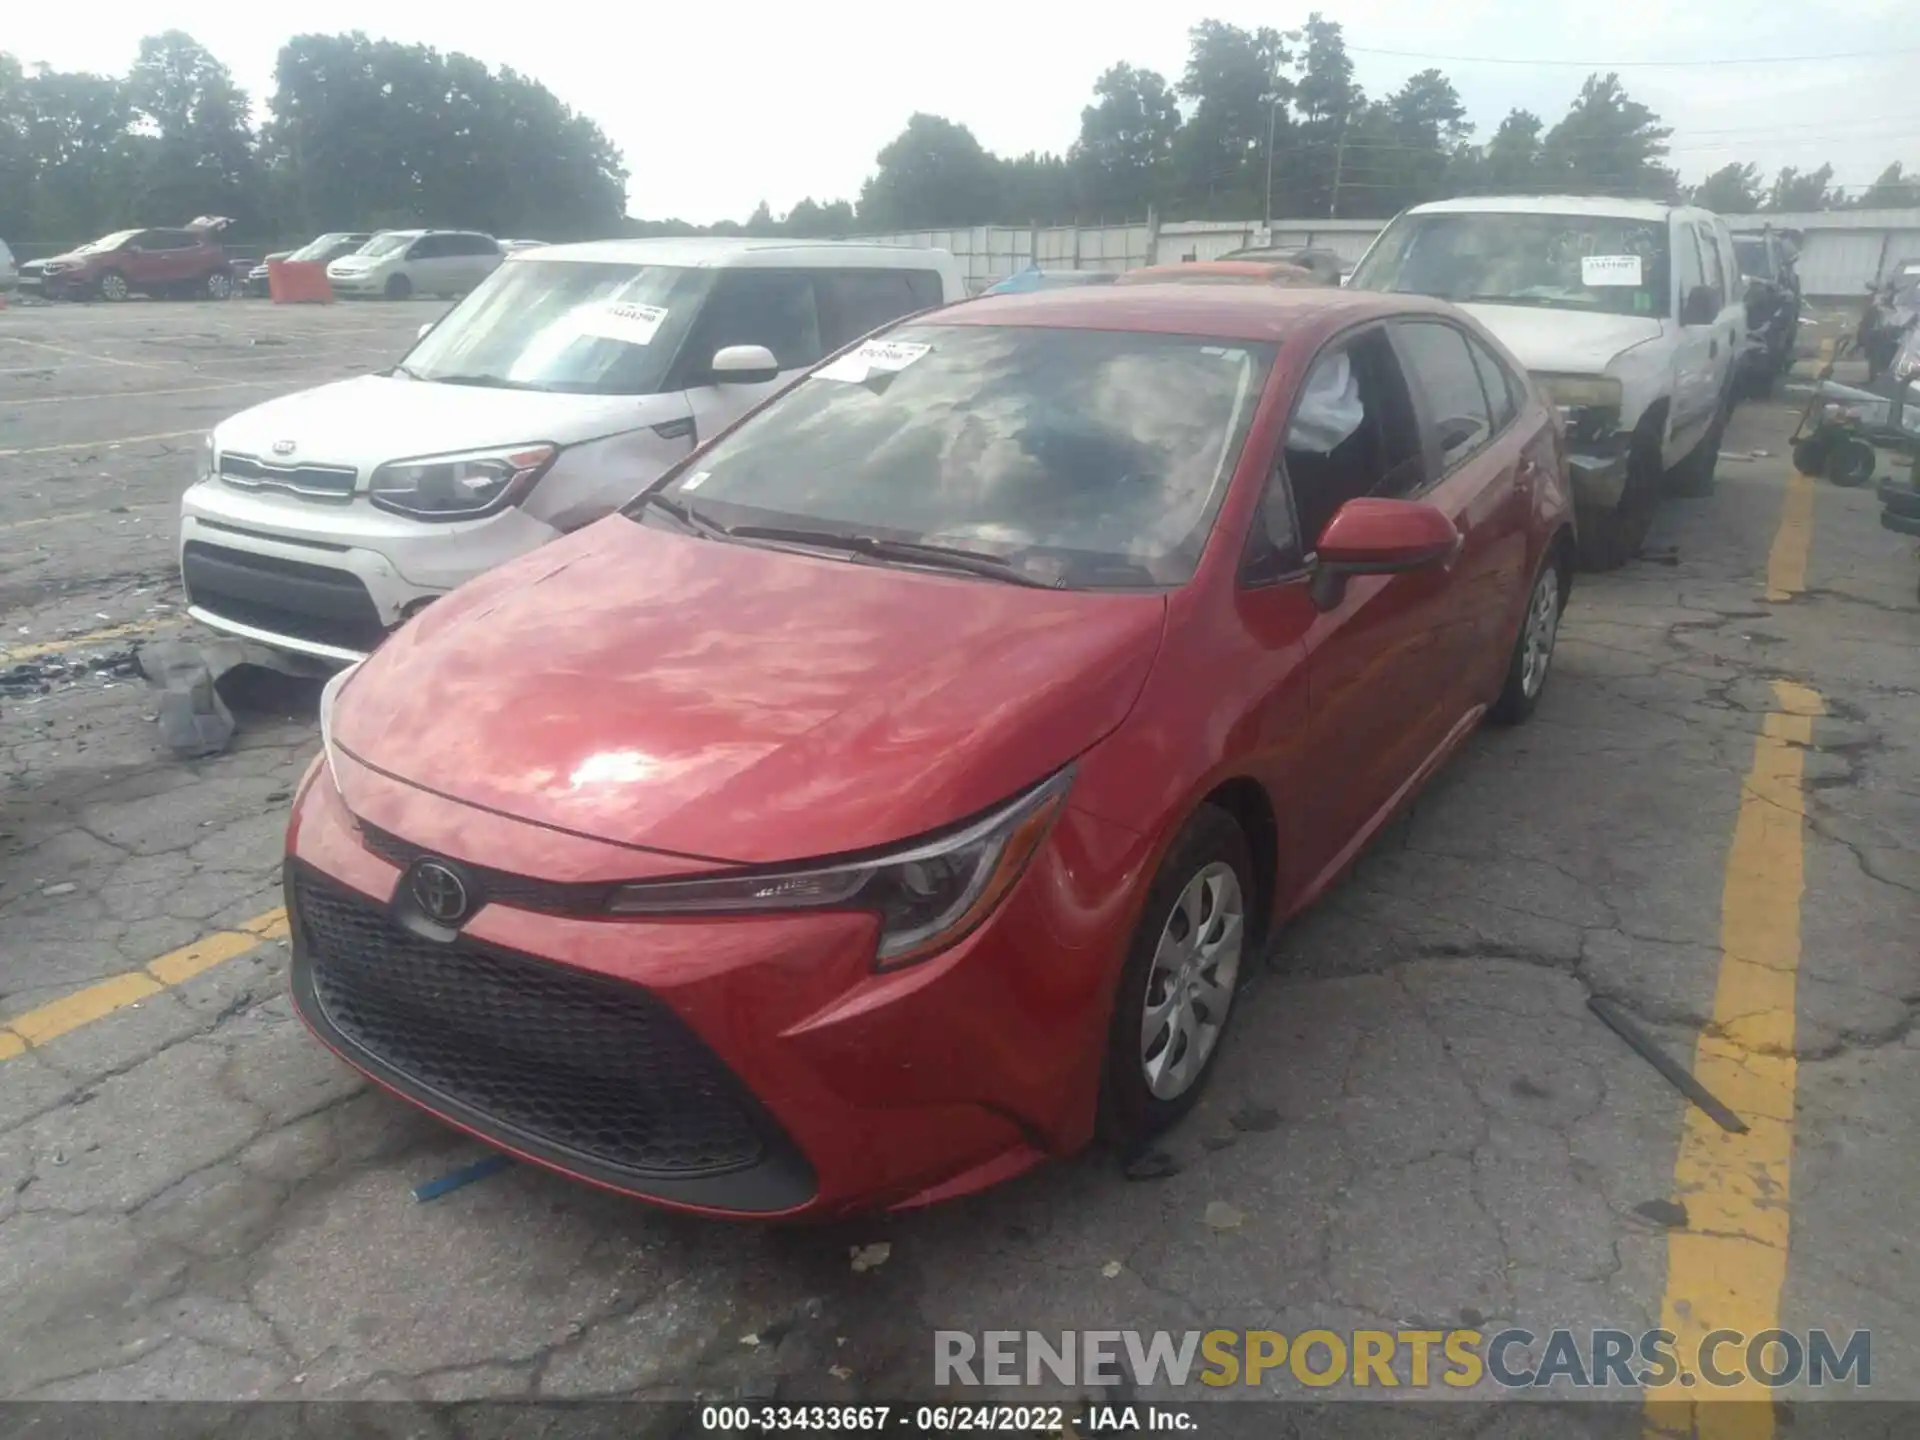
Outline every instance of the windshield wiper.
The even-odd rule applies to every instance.
[[[405,363],[395,364],[391,373],[413,380],[419,381],[423,378],[420,374],[404,364]]]
[[[734,532],[716,524],[691,507],[658,491],[650,490],[639,495],[634,503],[641,506],[650,505],[667,513],[689,530],[708,538],[725,538]]]
[[[940,567],[1035,588],[1062,589],[1060,582],[1043,579],[1016,568],[1009,559],[991,553],[914,541],[892,540],[872,535],[803,528],[744,524],[724,528],[727,535],[737,539],[778,541],[841,550],[878,560],[889,560]]]
[[[423,377],[432,383],[545,392],[551,387],[534,382],[514,380],[506,377],[489,374],[454,374]]]

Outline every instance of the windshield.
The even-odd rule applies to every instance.
[[[696,268],[516,259],[500,266],[405,358],[406,369],[422,380],[450,380],[587,394],[650,394],[661,390],[670,363],[717,271]]]
[[[1666,223],[1622,218],[1515,212],[1405,214],[1388,226],[1351,277],[1349,288],[1428,295],[1453,301],[1513,304],[1630,315],[1663,316],[1669,312],[1668,240]]]
[[[120,248],[141,232],[134,230],[118,231],[89,243],[81,246],[73,253],[86,254],[109,252]]]
[[[1200,557],[1274,358],[1274,346],[1188,337],[1072,329],[917,325],[897,329],[822,368],[712,447],[664,487],[664,493],[716,524],[779,524],[961,548],[999,557],[1024,574],[1056,583],[1098,587],[1164,586],[1189,579]],[[653,507],[630,507],[628,514],[653,516]]]
[[[388,232],[375,236],[353,253],[369,256],[385,255],[404,248],[418,238],[417,234],[405,232]]]
[[[1757,239],[1745,239],[1736,237],[1734,243],[1740,271],[1743,276],[1769,280],[1774,278],[1769,251],[1764,241]]]
[[[318,261],[334,257],[350,236],[344,233],[328,233],[320,236],[289,255],[287,259],[291,261],[304,262]]]

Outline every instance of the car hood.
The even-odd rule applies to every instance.
[[[1665,327],[1659,318],[1497,304],[1466,304],[1461,307],[1492,331],[1530,371],[1544,373],[1598,374],[1623,352],[1661,338]]]
[[[372,374],[341,381],[266,402],[229,419],[214,430],[217,448],[270,457],[277,442],[293,442],[292,459],[366,467],[397,459],[500,446],[545,442],[574,444],[683,416],[685,403],[676,395],[599,396],[463,386]]]
[[[980,812],[1066,764],[1116,727],[1135,703],[1157,650],[1166,611],[1162,596],[1057,592],[699,539],[644,526],[617,514],[469,583],[396,632],[343,687],[333,719],[334,741],[361,762],[428,791],[538,824],[639,848],[742,863],[774,863],[850,852],[904,840]]]
[[[76,251],[69,251],[28,262],[22,268],[42,269],[55,264],[86,264],[98,259],[95,255],[83,254]]]

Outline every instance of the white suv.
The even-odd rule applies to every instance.
[[[390,299],[403,299],[413,295],[460,296],[472,290],[499,265],[503,257],[501,246],[493,237],[471,231],[413,231],[388,231],[376,235],[357,251],[327,264],[329,287],[344,295],[380,295]]]
[[[208,436],[205,473],[182,497],[181,565],[191,614],[205,624],[291,652],[339,662],[359,658],[420,607],[478,573],[611,513],[688,453],[827,355],[896,318],[966,298],[965,277],[948,251],[872,244],[705,238],[545,246],[514,253],[386,374],[363,376],[271,401],[227,420]]]
[[[1489,327],[1528,368],[1565,421],[1583,561],[1592,568],[1617,567],[1638,551],[1663,484],[1681,495],[1711,490],[1721,439],[1734,397],[1735,368],[1746,330],[1743,296],[1731,233],[1721,217],[1702,209],[1606,197],[1473,197],[1418,206],[1397,216],[1378,236],[1348,282],[1352,288],[1427,294],[1456,302]]]

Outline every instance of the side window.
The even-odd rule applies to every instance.
[[[1350,499],[1368,495],[1383,496],[1405,495],[1421,488],[1427,479],[1418,423],[1403,374],[1384,329],[1376,328],[1322,353],[1311,368],[1297,398],[1285,440],[1283,462],[1293,499],[1292,518],[1301,551],[1311,551],[1335,512]]]
[[[941,275],[937,271],[915,270],[901,272],[906,276],[908,285],[914,296],[915,310],[921,310],[941,306],[946,300],[944,285]]]
[[[832,351],[887,323],[922,307],[916,300],[905,271],[875,271],[827,270],[814,273],[814,283],[830,313],[825,348]]]
[[[412,260],[423,260],[442,257],[446,253],[442,237],[435,235],[421,237],[409,247],[405,258]]]
[[[1724,271],[1718,238],[1711,226],[1696,223],[1695,228],[1703,257],[1705,282],[1718,292],[1724,305],[1729,294],[1729,289]]]
[[[812,364],[824,354],[813,279],[805,273],[746,269],[724,270],[704,309],[692,349],[695,368],[703,368],[716,351],[731,345],[758,344],[772,351],[782,371]]]
[[[1517,412],[1517,385],[1503,363],[1479,342],[1469,337],[1468,347],[1492,412],[1493,428],[1496,433],[1512,422]]]
[[[1465,334],[1449,325],[1425,321],[1401,323],[1397,334],[1411,380],[1423,394],[1438,441],[1443,471],[1450,469],[1479,449],[1491,436],[1493,424],[1486,397]]]
[[[500,253],[497,241],[484,235],[472,234],[459,237],[460,243],[460,254],[471,256],[484,256]]]
[[[192,248],[199,242],[191,232],[158,230],[149,232],[144,242],[147,248],[155,250],[175,250]]]
[[[1677,224],[1672,228],[1679,301],[1684,306],[1686,296],[1695,288],[1705,282],[1704,273],[1694,229],[1691,225]]]

